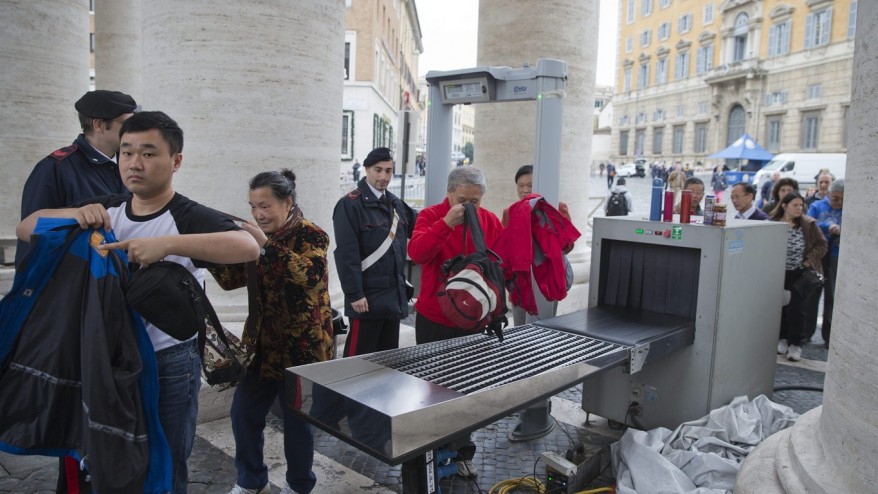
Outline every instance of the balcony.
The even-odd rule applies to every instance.
[[[760,67],[760,60],[754,58],[717,66],[710,71],[704,78],[704,82],[710,85],[732,82],[740,79],[742,80],[758,78],[763,78],[766,74],[766,70]]]

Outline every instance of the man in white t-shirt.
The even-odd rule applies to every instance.
[[[85,202],[81,207],[39,210],[26,217],[16,228],[17,237],[27,243],[39,217],[75,218],[83,229],[90,227],[112,229],[118,241],[101,248],[127,250],[130,265],[144,268],[162,259],[179,263],[191,271],[200,282],[204,280],[204,267],[213,264],[228,264],[245,262],[258,259],[259,247],[252,236],[223,214],[194,202],[174,191],[172,180],[182,163],[183,132],[175,121],[162,112],[139,112],[124,122],[120,131],[121,137],[119,169],[123,183],[132,195],[102,196]],[[201,372],[197,335],[185,341],[176,340],[148,323],[147,328],[156,356],[159,378],[159,418],[170,448],[174,480],[173,493],[185,493],[188,485],[188,470],[186,465],[194,440]],[[119,457],[119,462],[130,461]]]

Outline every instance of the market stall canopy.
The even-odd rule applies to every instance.
[[[734,159],[747,159],[753,161],[770,161],[774,156],[756,143],[756,142],[749,134],[745,133],[733,143],[723,150],[708,156],[711,159],[717,158]]]

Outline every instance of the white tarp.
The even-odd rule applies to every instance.
[[[794,424],[799,416],[788,407],[771,402],[767,397],[761,395],[749,402],[746,396],[737,397],[728,405],[712,411],[703,418],[682,424],[673,431],[662,427],[647,432],[629,428],[619,441],[611,445],[611,457],[617,482],[616,493],[621,494],[723,494],[732,492],[739,467],[744,459],[754,447],[769,436]]]

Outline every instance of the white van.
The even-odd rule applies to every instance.
[[[825,168],[829,169],[836,179],[843,179],[845,175],[846,153],[782,153],[777,155],[755,174],[752,184],[759,190],[760,185],[776,171],[779,171],[782,178],[790,177],[798,181],[800,191],[804,192],[809,187],[816,184],[816,176],[821,169]]]

